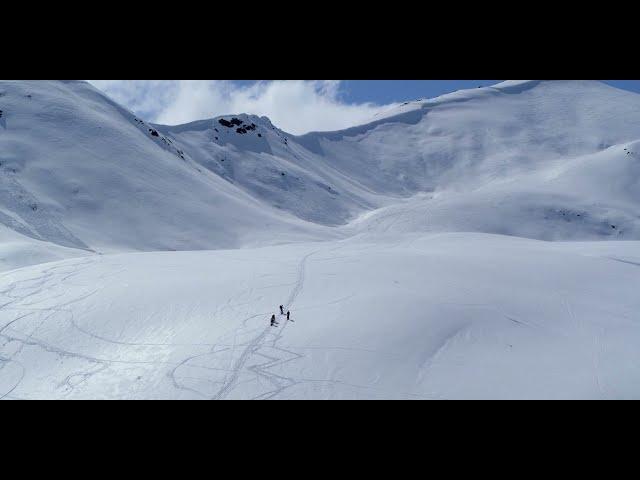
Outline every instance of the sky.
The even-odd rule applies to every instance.
[[[434,97],[461,89],[492,85],[502,80],[276,80],[272,81],[242,80],[89,80],[97,87],[147,121],[173,125],[228,114],[250,113],[262,116],[268,116],[275,125],[288,132],[298,134],[314,131],[338,130],[366,122],[378,113],[405,101]],[[604,80],[610,85],[640,93],[640,80]]]

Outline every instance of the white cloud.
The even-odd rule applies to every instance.
[[[147,120],[158,123],[179,124],[220,115],[246,113],[268,116],[279,128],[294,134],[299,134],[311,131],[336,130],[356,125],[371,119],[374,115],[390,107],[367,103],[354,104],[345,102],[340,95],[341,82],[328,80],[306,81],[291,80],[279,81],[260,81],[244,87],[229,81],[207,80],[90,80],[94,85]]]

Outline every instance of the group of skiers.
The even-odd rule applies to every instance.
[[[274,313],[271,318],[271,326],[273,327],[278,325],[280,324],[276,321],[276,317]],[[293,321],[294,320],[290,320],[290,312],[289,309],[286,313],[286,317],[287,321]],[[283,305],[279,306],[281,316],[282,315],[285,315]]]

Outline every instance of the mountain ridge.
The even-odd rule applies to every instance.
[[[247,114],[225,115],[174,126],[146,122],[85,81],[1,81],[0,86],[0,166],[2,178],[0,222],[20,234],[64,246],[103,251],[209,249],[271,244],[306,239],[343,238],[357,232],[363,215],[378,210],[385,215],[411,203],[420,216],[405,224],[435,232],[442,228],[519,235],[542,239],[612,239],[611,231],[605,236],[600,224],[627,224],[614,238],[631,239],[640,236],[638,217],[630,213],[640,200],[628,195],[621,202],[613,188],[600,198],[600,206],[590,204],[591,191],[571,192],[574,177],[593,186],[573,165],[583,165],[610,183],[637,182],[635,152],[640,122],[640,96],[596,81],[508,81],[497,85],[449,93],[436,98],[407,103],[370,122],[343,130],[292,135],[276,127],[268,118]],[[550,209],[587,212],[594,222],[574,225],[571,232],[544,213]],[[565,164],[562,190],[549,190],[549,177]],[[507,216],[487,206],[507,204],[516,209]],[[583,157],[604,152],[600,161],[582,161]],[[509,192],[500,186],[506,182],[515,187]],[[480,223],[470,212],[485,217]],[[606,163],[618,166],[607,172]],[[505,223],[524,224],[522,229]],[[520,199],[509,205],[508,197]],[[535,207],[526,203],[535,197]],[[527,179],[519,187],[516,179]]]

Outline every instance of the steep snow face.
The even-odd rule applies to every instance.
[[[553,243],[481,234],[404,235],[381,235],[376,238],[227,251],[139,253],[96,256],[25,268],[1,275],[0,282],[0,398],[194,398],[198,399],[369,398],[430,399],[449,398],[638,398],[640,394],[640,298],[637,294],[640,271],[639,242]],[[271,327],[268,320],[281,304],[292,312],[291,323],[278,314],[279,326]]]
[[[178,126],[157,126],[158,129],[183,147],[188,156],[200,165],[241,189],[264,204],[289,212],[306,221],[326,225],[341,225],[364,209],[372,208],[376,205],[365,192],[359,191],[310,152],[299,146],[291,136],[272,125],[268,118],[242,114],[225,116]]]
[[[63,246],[104,251],[123,250],[171,250],[233,247],[255,243],[277,243],[283,240],[325,238],[321,228],[301,221],[283,211],[258,203],[255,199],[222,178],[202,168],[183,153],[182,148],[152,126],[116,104],[85,82],[47,81],[1,81],[0,86],[0,109],[2,113],[0,128],[0,222],[23,235]]]

